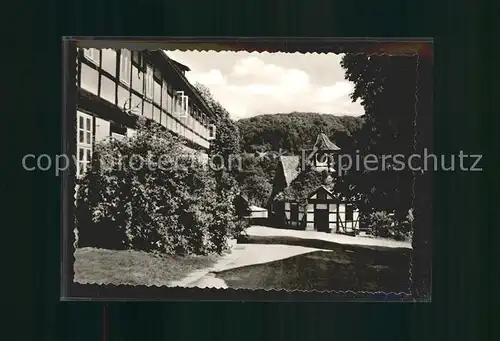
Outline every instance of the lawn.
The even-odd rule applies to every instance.
[[[283,237],[260,237],[256,240],[252,239],[246,241],[250,243],[265,243],[297,245],[322,248],[330,251],[317,251],[281,260],[259,265],[254,265],[218,272],[215,276],[224,280],[230,288],[262,289],[311,290],[334,290],[402,292],[408,292],[409,284],[409,267],[411,250],[407,249],[355,246]]]
[[[89,248],[76,249],[74,266],[75,274],[74,281],[80,283],[91,283],[141,285],[158,285],[156,286],[168,285],[169,281],[179,280],[187,276],[190,272],[208,267],[214,264],[218,257],[213,255],[209,256],[160,256],[144,252],[125,250],[120,251],[103,249]]]

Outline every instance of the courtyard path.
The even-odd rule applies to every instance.
[[[321,240],[340,244],[387,247],[392,248],[412,248],[411,242],[405,241],[399,241],[379,238],[375,238],[367,236],[351,236],[339,234],[313,231],[294,230],[286,229],[281,229],[262,226],[251,226],[246,231],[247,235],[259,237],[289,237],[305,239]]]
[[[193,287],[206,288],[228,288],[223,279],[216,278],[214,273],[244,266],[260,264],[276,261],[310,252],[319,251],[320,249],[299,246],[283,245],[261,244],[238,244],[230,253],[222,257],[213,267],[193,272],[181,281],[172,282],[169,286]]]
[[[238,244],[227,254],[223,255],[217,263],[212,267],[196,271],[190,274],[182,280],[171,282],[169,286],[209,288],[226,288],[228,287],[224,280],[215,277],[215,273],[235,268],[272,262],[316,251],[331,251],[316,248],[292,245],[268,244]],[[375,246],[393,248],[407,248],[411,249],[411,242],[406,242],[360,236],[351,236],[313,231],[304,231],[285,229],[272,228],[263,226],[251,226],[246,231],[247,236],[264,237],[288,237],[312,240],[321,240],[334,243],[352,245]]]

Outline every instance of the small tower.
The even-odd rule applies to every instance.
[[[332,142],[330,140],[325,133],[320,133],[317,138],[309,157],[310,161],[312,162],[312,166],[315,170],[320,171],[328,170],[332,172],[335,172],[334,166],[335,156],[340,150],[340,148]]]

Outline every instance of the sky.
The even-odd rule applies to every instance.
[[[198,82],[207,86],[215,97],[229,112],[232,118],[236,120],[263,114],[298,112],[312,112],[337,115],[347,115],[358,116],[365,113],[359,101],[354,104],[350,98],[354,84],[344,79],[344,71],[340,65],[341,55],[329,54],[271,53],[254,53],[225,51],[221,52],[207,51],[165,51],[169,57],[189,67],[191,71],[186,72],[186,76],[192,84]]]

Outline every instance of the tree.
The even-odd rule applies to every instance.
[[[219,155],[223,158],[226,167],[228,167],[229,159],[232,157],[238,156],[240,152],[240,134],[238,126],[235,123],[230,117],[229,113],[214,97],[210,90],[205,86],[197,82],[195,86],[216,116],[214,123],[216,127],[216,138],[211,143],[209,152],[211,156],[215,155]],[[214,158],[214,162],[219,161]]]
[[[405,57],[352,55],[345,55],[342,61],[342,66],[346,71],[346,78],[356,84],[351,98],[355,100],[360,99],[365,109],[366,124],[358,139],[358,149],[365,155],[371,154],[376,155],[380,161],[383,155],[392,155],[401,154],[407,157],[413,152],[413,148],[415,108],[415,96],[417,76],[416,67],[416,58]],[[361,169],[361,175],[357,181],[352,181],[358,188],[361,193],[366,193],[365,199],[370,206],[376,209],[392,209],[396,211],[396,216],[405,216],[412,205],[412,185],[413,173],[406,167],[402,171],[392,170],[389,159],[388,170],[379,169],[372,171]]]
[[[259,157],[254,155],[245,154],[241,156],[241,169],[238,171],[233,173],[240,187],[241,192],[248,200],[250,204],[262,207],[266,207],[272,191],[272,183],[278,163],[278,159],[272,155],[263,157]]]
[[[195,86],[209,107],[215,114],[215,118],[214,123],[216,127],[216,134],[215,138],[210,145],[209,155],[212,161],[218,168],[221,166],[220,162],[223,161],[224,168],[218,170],[213,173],[216,179],[218,200],[226,204],[217,211],[220,217],[217,221],[225,222],[218,228],[223,231],[222,238],[228,230],[231,236],[238,236],[246,226],[244,222],[245,211],[238,206],[238,199],[241,193],[239,184],[235,178],[240,169],[233,164],[237,165],[240,157],[240,137],[239,128],[231,118],[229,113],[215,97],[205,85],[196,82]],[[213,157],[216,155],[222,157],[222,159]]]
[[[315,141],[318,134],[323,132],[337,144],[340,146],[350,143],[353,133],[362,126],[363,119],[358,117],[342,116],[314,113],[305,113],[293,112],[288,114],[281,113],[255,116],[250,118],[242,119],[238,120],[237,125],[239,126],[241,134],[241,149],[249,152],[260,151],[278,151],[280,148],[296,154],[300,154],[301,150],[309,148]]]
[[[347,54],[343,57],[341,64],[345,71],[345,78],[356,84],[351,97],[353,101],[360,99],[365,111],[366,124],[356,137],[359,150],[379,156],[401,154],[407,157],[413,153],[422,155],[424,148],[432,151],[432,61],[414,56],[395,56]],[[414,172],[407,168],[397,171],[392,168],[389,160],[389,169],[385,171],[353,170],[342,180],[353,184],[362,195],[367,206],[382,209],[394,209],[396,220],[403,221],[411,208],[414,214],[413,225],[413,243],[414,249],[412,290],[414,295],[421,297],[429,294],[430,265],[431,195],[431,174],[427,172]]]

